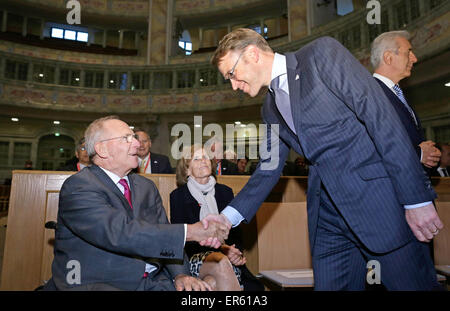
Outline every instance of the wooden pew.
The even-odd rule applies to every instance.
[[[45,222],[56,220],[58,207],[59,191],[63,183],[74,172],[24,171],[14,171],[11,192],[0,290],[33,290],[50,278],[53,253],[54,230],[44,229]],[[245,253],[248,268],[256,274],[261,270],[279,269],[284,267],[293,268],[310,266],[308,251],[306,219],[303,215],[306,198],[307,177],[282,177],[265,202],[276,202],[284,204],[264,204],[252,221],[248,224],[243,224]],[[435,239],[435,262],[447,266],[450,262],[450,178],[433,178],[433,185],[439,197],[436,201],[437,208],[445,227]],[[164,174],[144,175],[154,181],[160,192],[164,206],[169,215],[169,193],[176,188],[175,175]],[[240,191],[250,176],[219,176],[217,181],[231,187],[235,195]],[[298,253],[286,256],[287,261],[277,261],[277,254],[280,250],[276,244],[281,238],[285,249],[295,249]],[[294,234],[296,238],[286,239],[290,234]],[[292,215],[296,215],[286,219],[286,215]]]
[[[51,277],[51,265],[53,257],[54,230],[45,229],[44,224],[49,221],[56,221],[58,208],[59,192],[63,183],[73,172],[27,171],[14,171],[11,192],[2,273],[1,285],[0,290],[33,290]],[[270,200],[280,200],[286,202],[290,200],[298,200],[305,198],[306,184],[306,178],[286,178],[282,177],[271,195]],[[245,253],[248,261],[247,265],[254,274],[258,273],[258,247],[255,220],[248,224],[243,224],[244,238],[244,243],[248,249]],[[159,190],[165,208],[169,217],[170,209],[169,204],[170,194],[176,187],[175,174],[146,174],[145,177],[154,181]],[[219,176],[217,181],[231,187],[235,195],[240,191],[250,176]]]
[[[312,260],[310,250],[308,231],[306,200],[302,202],[278,203],[263,203],[256,215],[258,242],[258,255],[257,259],[259,272],[263,277],[263,281],[269,288],[282,290],[298,288],[313,288],[313,281]]]

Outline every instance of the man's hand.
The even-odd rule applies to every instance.
[[[235,247],[235,244],[231,245],[231,246],[224,244],[221,247],[221,251],[227,256],[231,263],[235,266],[241,266],[245,264],[246,263],[246,259],[241,251]]]
[[[218,215],[210,214],[203,219],[202,218],[202,222],[205,226],[205,230],[208,226],[208,222],[213,221],[222,223],[229,229],[227,230],[231,229],[232,225],[231,223],[225,215],[221,214]]]
[[[227,238],[228,238],[229,230],[230,230],[232,225],[231,224],[229,220],[222,214],[217,215],[211,214],[210,214],[203,218],[201,222],[203,223],[205,229],[207,229],[210,222],[215,222],[223,224],[227,228],[226,232],[224,232],[223,240],[222,245]],[[212,246],[213,242],[211,239],[200,241],[200,245],[205,246],[218,248],[219,247]]]
[[[430,140],[422,142],[419,146],[422,151],[422,156],[421,163],[426,167],[431,168],[437,166],[439,162],[441,157],[441,153],[439,149],[435,147],[435,143]]]
[[[201,280],[188,275],[180,274],[175,277],[174,284],[177,291],[210,291],[212,290],[209,284],[204,281]]]
[[[187,224],[187,234],[186,241],[196,241],[200,243],[200,245],[209,247],[218,248],[228,237],[229,227],[220,222],[217,222],[212,220],[206,221],[202,221],[191,225]]]
[[[429,204],[422,207],[411,209],[406,209],[405,212],[406,219],[412,231],[418,240],[422,242],[430,242],[434,236],[438,234],[440,229],[441,231],[444,226],[437,214],[433,204]]]

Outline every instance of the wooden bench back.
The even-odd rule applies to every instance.
[[[1,290],[33,290],[50,278],[53,253],[54,231],[44,228],[46,222],[56,220],[60,190],[63,183],[74,172],[24,171],[14,171],[10,198],[6,237],[2,269]],[[243,224],[245,252],[249,269],[254,273],[264,270],[287,268],[311,268],[307,230],[306,207],[306,177],[282,177],[272,191],[250,224]],[[445,227],[435,239],[435,264],[450,264],[450,178],[433,178],[433,185],[439,197],[436,201],[437,208]],[[175,175],[167,174],[153,174],[144,176],[154,181],[160,193],[169,218],[169,202],[170,194],[176,187]],[[232,188],[235,196],[246,183],[250,176],[219,176],[217,181]]]
[[[45,223],[49,221],[56,221],[59,201],[59,192],[64,181],[75,172],[25,171],[14,171],[10,199],[3,263],[2,269],[1,290],[33,290],[51,277],[51,267],[53,256],[54,230],[45,229]],[[305,198],[306,184],[306,178],[282,178],[267,200],[278,200],[287,201]],[[170,194],[176,187],[175,174],[147,174],[142,176],[153,180],[159,190],[167,214],[170,220]],[[244,235],[244,243],[249,247],[245,253],[249,261],[247,265],[254,274],[258,272],[256,230],[254,224],[243,225]],[[218,176],[218,182],[230,186],[236,196],[248,180],[249,176]]]

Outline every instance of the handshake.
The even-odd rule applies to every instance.
[[[221,246],[228,237],[229,231],[231,227],[231,223],[229,221],[223,214],[215,215],[210,214],[197,223],[187,225],[187,234],[186,241],[194,241],[199,242],[200,245],[209,247],[218,248]]]

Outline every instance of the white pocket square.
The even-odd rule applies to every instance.
[[[299,79],[299,75],[297,74],[295,78],[295,80],[298,80]]]

